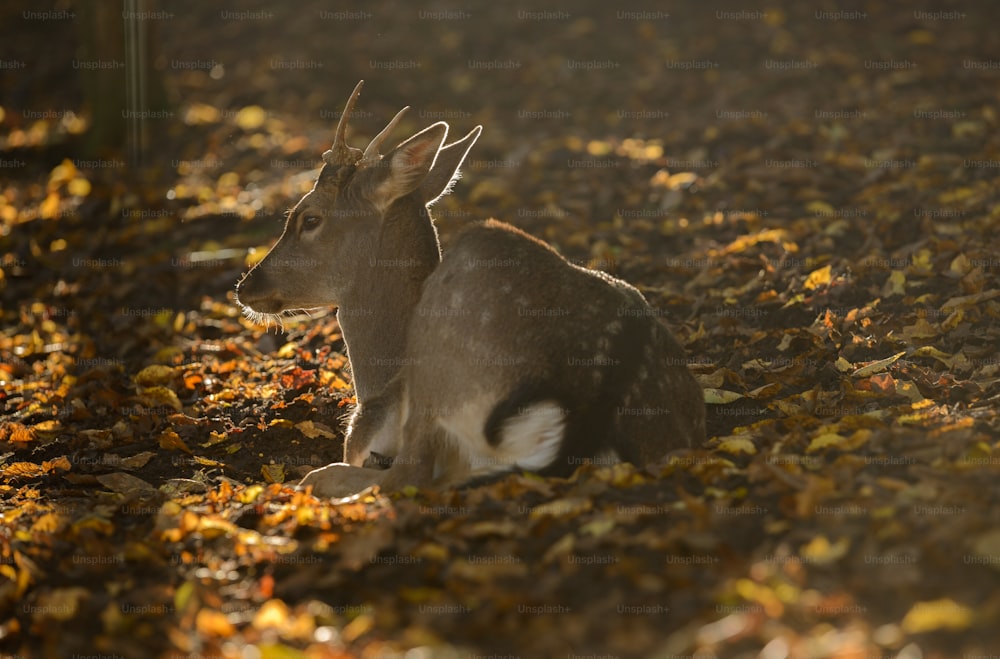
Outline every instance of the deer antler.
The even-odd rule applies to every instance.
[[[377,164],[381,160],[380,147],[386,138],[396,126],[410,106],[406,106],[397,113],[397,114],[389,123],[370,143],[364,152],[363,157],[356,163],[359,169]]]
[[[362,150],[346,145],[346,131],[348,115],[352,112],[364,82],[360,80],[356,86],[344,109],[337,126],[334,142],[330,149],[323,153],[322,158],[328,164],[336,166],[353,165],[357,163],[362,154]]]

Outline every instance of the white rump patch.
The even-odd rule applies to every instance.
[[[554,401],[542,401],[524,407],[520,413],[505,420],[499,432],[500,441],[496,447],[489,444],[483,432],[485,422],[496,403],[492,396],[479,396],[468,400],[460,408],[443,410],[436,420],[437,425],[446,432],[450,440],[447,456],[442,456],[435,462],[435,477],[453,481],[469,476],[483,476],[512,469],[539,470],[550,465],[558,455],[565,432],[566,412]]]
[[[511,464],[529,470],[536,471],[546,467],[554,461],[558,454],[565,431],[566,413],[559,405],[552,401],[543,401],[530,405],[519,414],[506,419],[500,432],[501,440],[495,450]]]

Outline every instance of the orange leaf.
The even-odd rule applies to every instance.
[[[888,394],[896,392],[896,387],[894,379],[891,375],[887,373],[872,375],[869,379],[871,390],[875,392]]]
[[[162,432],[158,439],[159,447],[166,449],[177,449],[189,454],[193,453],[183,440],[173,429]]]
[[[226,615],[219,611],[208,609],[201,609],[196,616],[196,627],[199,633],[209,637],[218,637],[227,638],[233,635],[236,630],[228,620]]]
[[[61,457],[52,460],[43,462],[41,466],[46,472],[51,473],[58,471],[70,471],[72,468],[68,459],[64,456],[59,456]]]
[[[35,463],[27,462],[16,462],[8,465],[1,472],[5,478],[18,479],[28,479],[38,477],[45,474],[45,470],[42,466]]]

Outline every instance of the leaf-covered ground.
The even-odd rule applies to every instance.
[[[489,3],[422,8],[388,2],[342,7],[306,2],[245,5],[235,15],[210,4],[161,6],[151,51],[171,94],[171,117],[155,120],[144,167],[130,167],[120,152],[82,160],[77,152],[88,121],[76,73],[73,17],[32,18],[20,5],[1,10],[0,193],[0,650],[5,656],[264,657],[412,656],[827,657],[950,657],[1000,653],[1000,238],[997,9],[986,2],[915,8],[872,2],[841,11],[785,1],[739,10],[710,3],[620,6],[550,3],[545,10]],[[585,467],[566,482],[521,475],[468,491],[371,493],[344,504],[316,500],[281,484],[337,458],[353,389],[333,313],[265,331],[240,318],[231,293],[238,276],[279,233],[282,212],[309,188],[346,96],[360,77],[368,80],[352,128],[360,145],[405,104],[414,106],[398,135],[445,118],[460,135],[479,122],[486,128],[455,191],[436,208],[444,243],[471,220],[497,216],[544,238],[574,261],[610,271],[638,284],[685,344],[709,402],[709,442],[650,469]]]

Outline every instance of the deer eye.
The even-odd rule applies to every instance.
[[[305,231],[313,230],[319,226],[321,222],[321,218],[317,216],[304,216],[301,222],[301,229]]]

